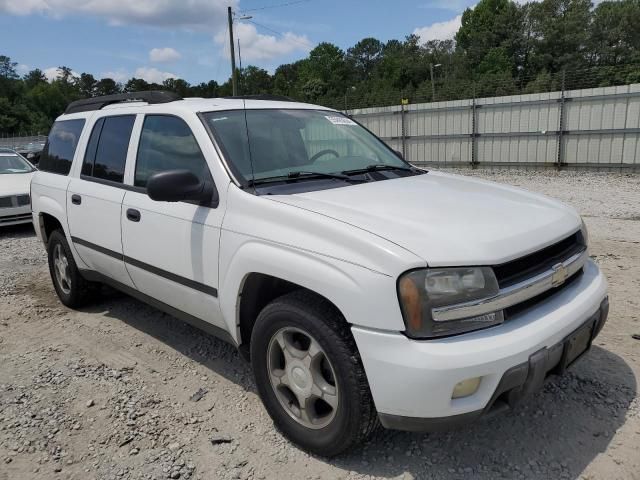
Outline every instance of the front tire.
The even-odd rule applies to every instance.
[[[365,440],[377,426],[377,415],[359,354],[348,326],[334,306],[310,292],[296,291],[277,299],[263,309],[256,321],[251,337],[251,360],[258,392],[275,425],[287,438],[307,451],[326,457],[334,456],[344,452]]]
[[[51,233],[48,242],[48,261],[50,273],[54,287],[59,298],[64,305],[70,308],[77,308],[82,306],[87,303],[94,285],[83,278],[80,273],[75,262],[64,234],[61,230],[56,230]]]

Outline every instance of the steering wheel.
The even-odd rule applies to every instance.
[[[332,149],[325,149],[320,151],[313,155],[310,159],[310,163],[314,163],[317,159],[324,155],[328,154],[332,154],[336,157],[340,157],[339,153]]]

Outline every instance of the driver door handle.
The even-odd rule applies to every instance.
[[[80,205],[82,200],[80,195],[74,194],[71,197],[71,202],[76,205]]]
[[[129,208],[126,212],[127,219],[133,222],[139,222],[141,218],[141,214],[139,210]]]

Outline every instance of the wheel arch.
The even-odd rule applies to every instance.
[[[317,292],[299,284],[272,275],[256,272],[250,272],[244,278],[238,296],[237,316],[238,322],[237,328],[240,353],[249,360],[250,343],[252,331],[260,312],[269,304],[276,299],[294,291],[304,291],[312,295],[329,306],[347,323],[345,316],[335,304],[327,297]]]
[[[294,290],[304,289],[316,295],[333,306],[347,322],[352,323],[350,318],[355,317],[359,302],[354,302],[353,298],[362,298],[362,283],[355,272],[364,269],[329,258],[277,244],[271,244],[255,241],[249,241],[241,245],[226,257],[225,252],[221,250],[221,258],[229,258],[221,268],[220,288],[219,293],[221,310],[228,330],[239,345],[248,344],[253,323],[264,306],[276,298]],[[375,275],[366,269],[369,275]]]

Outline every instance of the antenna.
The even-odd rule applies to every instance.
[[[252,152],[250,142],[250,138],[248,124],[246,102],[246,98],[244,95],[242,98],[243,104],[243,108],[248,149],[250,166],[251,166],[251,179],[250,181],[255,193],[256,190],[254,182],[255,178],[255,171],[252,156]],[[238,53],[240,72],[240,78],[242,81],[242,64],[240,43],[240,39],[238,37],[237,41],[238,45]]]

